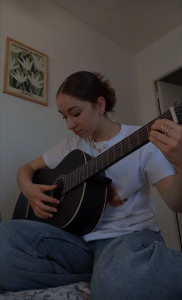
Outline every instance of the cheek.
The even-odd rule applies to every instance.
[[[93,114],[90,114],[86,116],[85,117],[85,124],[88,124],[88,126],[92,125],[92,127],[95,127],[97,125],[98,121],[98,116],[97,115],[92,113]]]

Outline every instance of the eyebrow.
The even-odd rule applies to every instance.
[[[78,106],[74,106],[70,108],[69,108],[67,112],[71,112],[72,110],[76,108],[81,108]],[[58,113],[59,111],[62,115],[64,113],[58,109]]]

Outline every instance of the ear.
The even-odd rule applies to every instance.
[[[96,107],[103,113],[104,111],[105,113],[106,102],[105,98],[101,96],[101,97],[98,98]]]

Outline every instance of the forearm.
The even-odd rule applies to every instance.
[[[180,174],[175,174],[175,175],[167,177],[156,183],[156,186],[160,194],[166,203],[173,211],[178,212],[182,212],[182,176],[178,175]]]
[[[18,169],[17,176],[17,181],[20,188],[24,195],[27,197],[27,193],[28,187],[32,184],[32,180],[34,172],[34,170],[30,167],[32,166],[26,165],[23,166]]]
[[[27,164],[20,167],[17,173],[17,181],[20,188],[24,195],[27,197],[29,195],[27,195],[29,188],[33,183],[32,184],[32,179],[34,174],[37,170],[42,169],[47,167],[42,156],[39,157],[32,161]]]
[[[177,212],[182,212],[182,126],[179,125],[169,120],[163,119],[157,119],[153,124],[151,128],[150,135],[150,141],[157,147],[158,147],[165,156],[169,162],[173,165],[176,170],[176,175],[167,177],[155,184],[159,192],[170,208]],[[167,132],[163,130],[164,127],[167,128]]]
[[[176,212],[182,212],[182,176],[180,176],[177,174],[176,173],[173,177],[173,181],[171,186],[169,190],[169,193],[166,201],[169,203],[171,208]]]

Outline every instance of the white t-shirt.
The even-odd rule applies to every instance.
[[[85,241],[89,241],[98,239],[111,238],[130,233],[134,231],[145,230],[160,231],[154,216],[155,209],[153,201],[150,194],[150,184],[154,184],[160,180],[175,173],[171,165],[166,159],[159,149],[156,148],[151,142],[142,147],[105,170],[105,175],[112,179],[112,185],[121,199],[128,199],[122,205],[115,207],[108,202],[104,213],[100,222],[96,229],[83,237]],[[62,160],[65,156],[73,150],[79,149],[95,157],[99,154],[97,150],[93,148],[88,139],[84,139],[74,135],[56,145],[42,155],[48,168],[55,168]],[[114,145],[138,129],[140,127],[121,124],[121,131],[113,138],[109,140],[107,144],[108,148]],[[101,149],[106,142],[95,142],[96,146]]]

